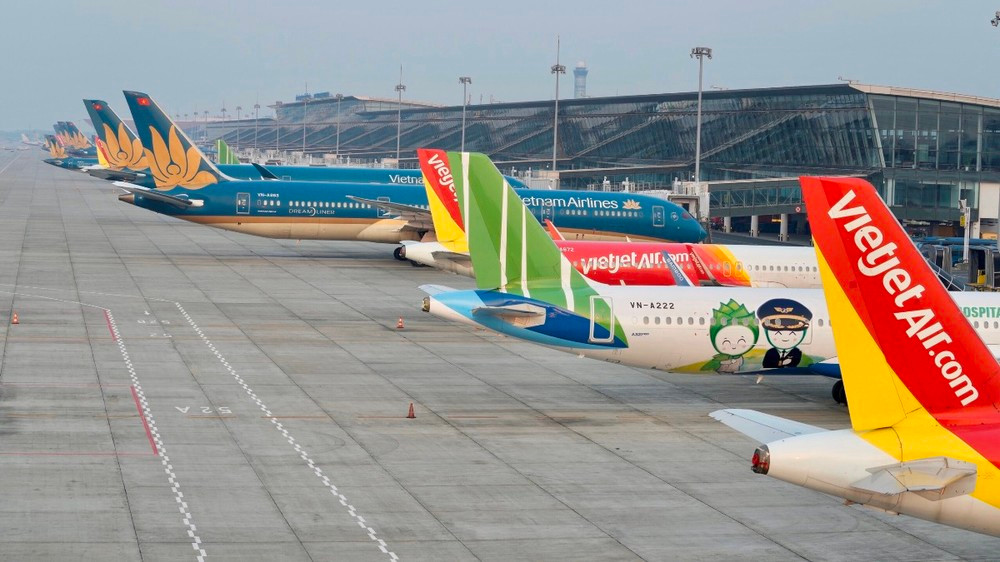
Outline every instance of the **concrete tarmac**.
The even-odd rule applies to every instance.
[[[749,407],[831,428],[848,426],[846,411],[830,399],[830,381],[812,377],[753,378],[680,375],[639,370],[578,358],[436,319],[419,312],[423,282],[470,288],[471,280],[394,261],[390,245],[258,239],[171,219],[117,201],[112,185],[41,163],[41,152],[0,153],[0,317],[17,311],[20,323],[0,325],[0,559],[232,560],[859,560],[997,559],[1000,540],[855,506],[750,473],[749,458],[757,444],[706,416],[720,407]],[[405,418],[411,402],[417,418]]]

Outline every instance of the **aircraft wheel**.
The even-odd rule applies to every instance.
[[[846,394],[842,380],[837,380],[833,386],[831,391],[833,399],[839,404],[847,405],[847,398]]]
[[[401,246],[394,249],[393,253],[393,257],[398,260],[402,261],[406,261],[404,252],[404,248],[405,247]]]

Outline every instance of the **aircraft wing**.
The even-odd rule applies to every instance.
[[[114,185],[130,193],[137,194],[147,198],[175,206],[179,208],[201,207],[204,202],[198,199],[190,199],[183,197],[178,197],[165,194],[149,188],[125,182],[115,181]]]
[[[735,430],[748,436],[762,443],[767,443],[778,440],[799,435],[823,432],[828,430],[814,426],[751,410],[741,409],[725,409],[711,412],[710,416]]]
[[[430,253],[435,260],[444,260],[469,264],[471,264],[471,257],[467,254],[449,251],[443,250],[445,251],[437,251]]]
[[[405,220],[406,224],[402,229],[411,230],[421,230],[423,231],[434,230],[434,227],[430,211],[420,207],[387,201],[373,200],[349,195],[347,198],[354,201],[374,206],[379,209],[397,219]]]

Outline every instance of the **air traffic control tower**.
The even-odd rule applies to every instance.
[[[574,69],[574,99],[579,99],[586,98],[586,78],[589,71],[584,61],[579,61]]]

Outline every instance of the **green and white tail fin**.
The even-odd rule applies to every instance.
[[[216,139],[217,163],[220,164],[226,165],[235,164],[240,164],[239,158],[236,154],[223,139]]]
[[[495,289],[547,302],[585,316],[602,312],[592,307],[598,293],[588,280],[573,267],[488,157],[484,154],[449,152],[448,158],[462,212],[477,284],[480,289]]]

